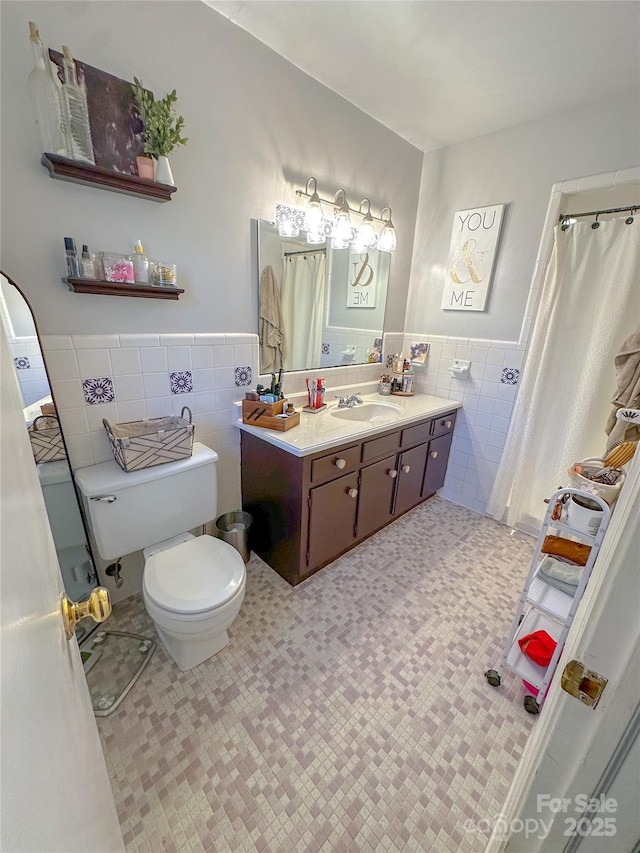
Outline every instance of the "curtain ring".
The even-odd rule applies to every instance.
[[[596,229],[600,227],[600,224],[598,220],[599,214],[596,214],[596,218],[594,222],[592,223],[591,227],[592,229]]]
[[[562,220],[561,229],[562,231],[566,231],[570,227],[569,218],[570,217],[564,217]]]
[[[634,218],[635,208],[631,208],[630,213],[630,215],[626,218],[625,223],[626,224],[631,224],[634,222]]]

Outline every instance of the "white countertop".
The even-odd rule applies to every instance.
[[[462,407],[462,402],[418,393],[411,397],[387,396],[370,393],[361,395],[363,403],[389,403],[399,408],[393,419],[380,421],[376,418],[368,422],[344,420],[334,417],[332,413],[338,411],[338,403],[332,399],[325,410],[317,414],[303,412],[296,398],[290,397],[300,412],[300,424],[286,431],[266,429],[243,423],[240,415],[235,424],[238,428],[262,439],[296,456],[301,457],[351,441],[370,437],[430,417],[434,417]]]

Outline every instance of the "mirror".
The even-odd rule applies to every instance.
[[[66,593],[74,601],[85,600],[99,583],[89,546],[86,528],[79,506],[68,458],[36,464]],[[25,297],[12,280],[0,273],[0,313],[14,362],[15,371],[22,394],[26,429],[42,413],[41,407],[53,402],[37,331],[31,309]]]
[[[364,253],[355,252],[352,248],[333,250],[329,241],[322,245],[308,245],[304,231],[297,237],[281,237],[276,226],[270,222],[258,220],[258,273],[260,356],[261,373],[277,372],[282,367],[286,371],[353,365],[381,360],[382,340],[391,255],[373,248]]]

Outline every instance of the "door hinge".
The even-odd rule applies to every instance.
[[[309,550],[306,551],[305,561],[305,565],[308,566],[309,564],[309,559],[310,553],[309,555]]]
[[[308,499],[308,508],[311,508],[312,502],[312,498],[311,494],[309,494]]]
[[[572,660],[565,666],[561,678],[562,689],[588,706],[595,708],[608,681],[605,677],[584,667],[582,663],[576,660]]]

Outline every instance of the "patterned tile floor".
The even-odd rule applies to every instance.
[[[473,512],[436,498],[422,505],[294,589],[254,555],[249,563],[245,604],[230,631],[231,642],[221,653],[190,672],[181,673],[160,646],[137,684],[113,714],[98,721],[126,846],[129,851],[275,851],[483,851],[490,821],[499,813],[534,719],[522,707],[522,686],[510,672],[499,690],[488,686],[482,672],[498,661],[530,560],[534,541]],[[153,627],[138,595],[117,606],[106,628],[153,635]]]

